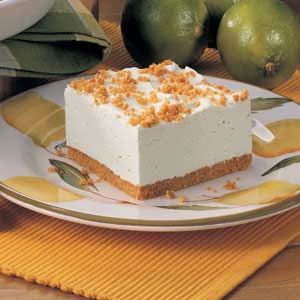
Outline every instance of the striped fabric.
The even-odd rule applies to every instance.
[[[60,77],[80,73],[89,69],[100,63],[103,58],[110,51],[110,42],[90,12],[83,6],[79,0],[57,0],[53,7],[43,19],[26,31],[0,43],[0,76],[35,77],[41,78],[50,77]]]
[[[80,225],[54,219],[31,212],[1,199],[0,204],[0,271],[5,274],[18,276],[27,280],[84,296],[101,300],[219,300],[280,251],[295,237],[300,233],[300,209],[295,209],[282,215],[266,220],[231,228],[198,232],[180,233],[143,233],[108,230]],[[102,22],[103,27],[111,38],[114,44],[113,52],[102,67],[121,68],[134,65],[121,44],[118,25]],[[228,77],[215,51],[208,50],[198,66],[203,73]],[[299,79],[300,75],[298,72],[291,81],[275,91],[300,101]]]
[[[109,230],[80,225],[54,219],[34,213],[3,200],[0,200],[0,272],[9,275],[15,275],[24,279],[87,297],[103,300],[211,300],[220,299],[282,249],[300,232],[300,208],[283,215],[267,220],[232,228],[188,233],[144,233]]]

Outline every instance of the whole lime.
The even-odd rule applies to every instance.
[[[296,69],[299,58],[298,24],[297,17],[287,5],[278,0],[243,0],[233,6],[227,11],[222,19],[218,32],[217,43],[223,62],[228,71],[234,78],[254,84],[269,88],[273,88],[283,83],[290,78]]]
[[[154,62],[158,63],[166,59],[170,59],[181,65],[186,65],[192,63],[200,57],[207,45],[207,32],[208,12],[203,0],[129,0],[125,6],[122,16],[121,27],[124,43],[128,51],[134,60],[142,66],[146,66]]]
[[[205,0],[205,3],[207,7],[210,17],[209,27],[208,38],[208,47],[212,48],[216,48],[216,43],[218,28],[221,20],[226,11],[233,5],[240,1],[241,0]]]

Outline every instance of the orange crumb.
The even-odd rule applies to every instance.
[[[228,190],[232,190],[237,189],[237,185],[235,181],[233,181],[227,180],[229,181],[225,181],[227,182],[223,185],[224,189]]]
[[[173,63],[172,62],[171,60],[166,60],[159,64],[153,64],[148,67],[149,68],[143,69],[140,72],[140,73],[145,74],[150,74],[155,76],[160,77],[164,75],[169,72],[164,67],[168,65]]]
[[[58,169],[56,167],[52,166],[48,168],[48,172],[51,173],[57,173],[58,171]]]
[[[186,196],[182,195],[178,197],[178,202],[181,203],[185,203],[187,200]]]
[[[216,85],[212,84],[210,85],[224,92],[225,93],[229,93],[232,91],[223,85]]]
[[[149,101],[153,103],[155,103],[159,102],[159,99],[156,93],[152,91],[150,94]]]
[[[209,185],[206,189],[206,190],[211,192],[215,193],[218,191],[216,189],[210,186]]]
[[[143,76],[139,76],[138,79],[138,81],[146,82],[150,82],[151,81],[149,77]]]
[[[57,150],[56,148],[56,154],[61,157],[64,156],[64,153],[62,149],[58,148]]]
[[[235,101],[245,100],[248,96],[248,91],[234,92],[222,85],[217,85],[211,84],[205,79],[198,83],[207,85],[203,88],[191,83],[191,79],[198,74],[194,71],[184,71],[182,72],[172,71],[165,67],[174,63],[170,60],[166,60],[158,64],[152,64],[147,68],[139,70],[139,76],[135,79],[130,70],[126,69],[114,72],[106,70],[101,70],[92,78],[86,79],[82,78],[70,81],[70,86],[78,91],[79,94],[89,94],[93,96],[96,105],[104,105],[109,103],[121,110],[123,114],[129,117],[129,123],[133,126],[141,125],[146,128],[152,127],[161,122],[176,122],[180,121],[201,105],[198,97],[209,97],[213,105],[220,105],[227,106],[226,94],[231,94]],[[160,83],[157,87],[154,87],[149,96],[137,89],[138,82],[151,82],[151,76],[155,76]],[[171,94],[176,103],[169,103],[159,97],[159,92]],[[134,98],[142,110],[132,108],[130,102]],[[158,109],[148,110],[148,105],[161,102]],[[63,151],[57,154],[63,156]],[[121,118],[117,114],[116,119]]]
[[[242,101],[247,100],[249,95],[248,90],[245,90],[241,92],[240,96],[240,100]]]
[[[185,107],[183,110],[183,113],[186,114],[191,114],[192,110],[189,108]]]
[[[86,168],[82,168],[81,171],[81,172],[83,175],[87,175],[89,172],[90,171]]]
[[[166,197],[169,199],[174,199],[176,197],[175,192],[171,190],[167,190],[166,193]]]
[[[238,102],[240,98],[238,94],[234,94],[233,97],[234,101],[237,102]]]
[[[93,179],[89,178],[87,180],[87,184],[90,185],[94,184],[95,182]]]
[[[142,105],[146,105],[147,103],[147,99],[141,96],[136,96],[135,98],[138,104]]]
[[[140,122],[140,118],[137,116],[132,116],[129,120],[129,124],[133,126],[137,126]]]
[[[122,110],[127,110],[128,108],[128,103],[124,101],[124,96],[120,95],[119,95],[115,97],[112,103],[114,106]]]
[[[154,107],[151,107],[149,108],[141,114],[140,119],[140,123],[142,127],[148,128],[153,126],[159,122],[159,121],[155,112]]]
[[[189,71],[184,73],[189,77],[195,78],[194,77],[196,76],[196,72],[192,71]]]
[[[81,186],[88,185],[90,184],[88,180],[86,179],[80,179],[80,183],[79,183]]]
[[[178,121],[179,121],[183,118],[183,114],[188,112],[186,111],[185,113],[185,108],[182,103],[175,104],[171,104],[167,102],[164,102],[161,106],[159,111],[157,114],[160,120],[167,122]]]
[[[217,101],[215,97],[211,97],[210,99],[213,104],[216,104]]]
[[[224,94],[220,96],[220,103],[222,106],[226,106],[226,99],[224,95]]]

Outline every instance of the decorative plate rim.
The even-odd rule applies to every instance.
[[[201,227],[210,226],[210,228],[217,227],[224,225],[230,226],[248,223],[270,217],[300,206],[300,194],[294,196],[282,202],[279,202],[266,206],[249,211],[224,216],[205,218],[197,218],[185,220],[180,219],[178,220],[149,220],[133,219],[110,217],[98,215],[94,215],[86,213],[74,211],[64,208],[59,207],[33,199],[5,185],[4,183],[0,182],[0,193],[11,197],[25,204],[35,207],[44,211],[48,211],[57,214],[78,219],[82,221],[105,224],[120,225],[135,227],[144,226],[151,228],[160,227],[172,228],[173,227]]]
[[[50,215],[56,218],[71,221],[88,225],[92,225],[102,227],[108,227],[119,226],[118,229],[133,230],[138,230],[142,227],[147,231],[171,231],[176,227],[178,231],[199,230],[203,230],[224,227],[233,226],[253,222],[280,214],[297,207],[300,206],[300,193],[283,201],[271,204],[248,211],[220,216],[199,218],[164,220],[157,219],[155,220],[147,220],[143,219],[114,217],[97,215],[76,211],[69,209],[55,206],[48,203],[33,199],[9,187],[0,180],[0,194],[12,198],[8,200],[24,207],[45,215]],[[237,84],[241,84],[247,88],[252,88],[271,93],[277,96],[289,98],[276,92],[247,83],[231,79],[206,75],[207,79],[218,80],[222,80]],[[34,91],[37,89],[51,87],[51,85],[70,80],[76,77],[89,77],[94,74],[88,74],[86,75],[71,76],[57,81],[44,84],[34,88],[29,89],[14,96],[14,97],[30,91]],[[10,100],[12,97],[9,97],[1,102],[0,105]]]

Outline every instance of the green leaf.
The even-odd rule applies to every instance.
[[[261,111],[283,106],[285,103],[289,103],[293,101],[287,98],[264,98],[260,97],[251,100],[251,108],[252,112],[254,112]],[[295,103],[297,102],[292,102]]]
[[[174,205],[172,206],[158,206],[156,207],[167,209],[182,210],[186,210],[203,211],[208,210],[225,209],[229,208],[231,207],[213,206],[195,205]]]
[[[58,174],[63,181],[69,184],[74,187],[84,190],[88,191],[92,191],[90,189],[91,187],[97,190],[97,188],[92,184],[87,185],[83,185],[81,184],[82,180],[89,180],[90,178],[87,174],[83,174],[83,173],[73,166],[65,162],[52,159],[49,159],[50,164],[56,168]]]
[[[264,176],[269,175],[271,173],[280,169],[284,168],[288,166],[296,163],[300,163],[300,155],[296,155],[298,156],[295,156],[284,159],[275,165],[270,169],[261,175]]]

